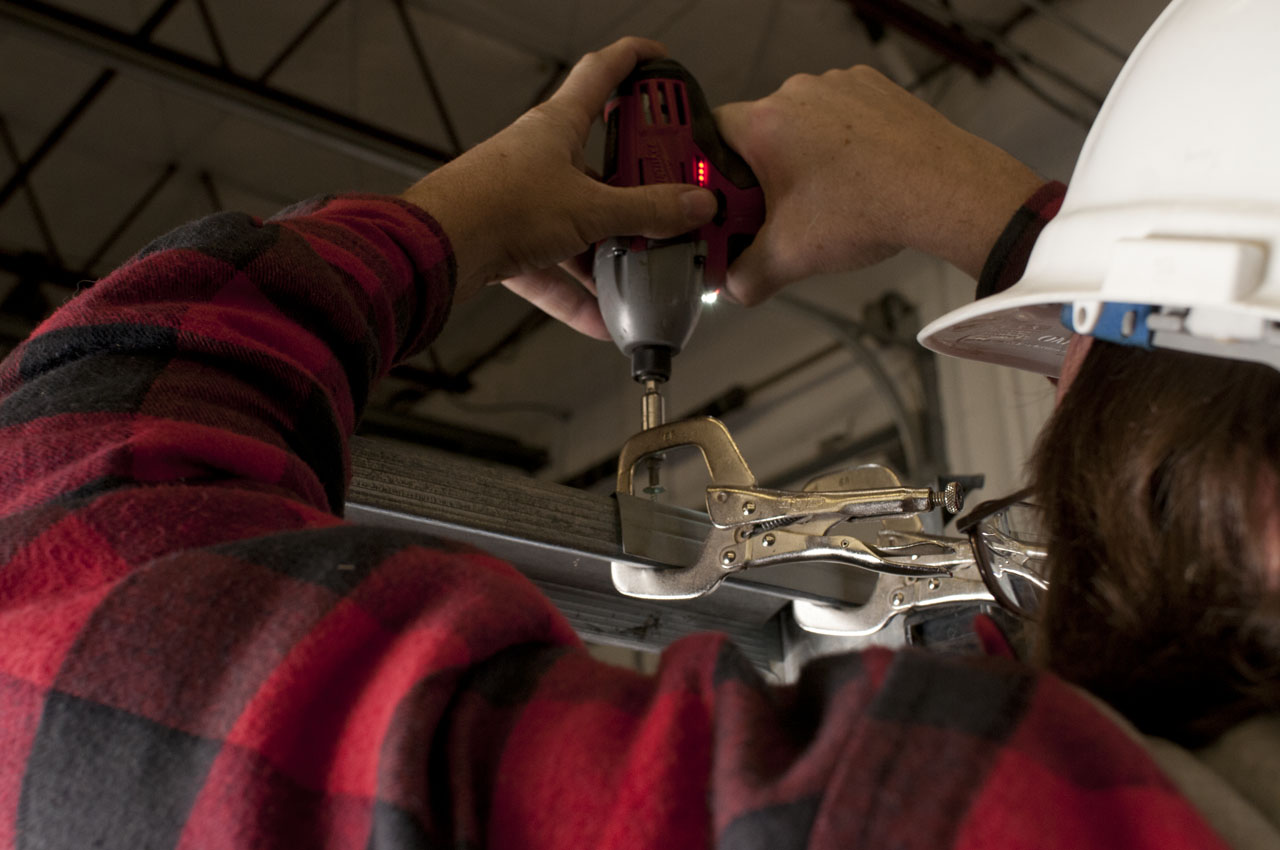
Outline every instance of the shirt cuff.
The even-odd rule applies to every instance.
[[[1026,267],[1032,248],[1043,229],[1059,212],[1067,187],[1061,181],[1051,181],[1042,186],[1020,207],[995,243],[982,269],[975,295],[978,299],[992,295],[1007,289],[1020,279]]]

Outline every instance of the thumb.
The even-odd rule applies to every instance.
[[[725,284],[728,294],[736,301],[744,306],[754,306],[766,300],[792,280],[776,262],[776,253],[770,246],[772,231],[767,221],[751,243],[734,262],[727,271]]]
[[[716,215],[717,203],[715,195],[706,189],[679,183],[668,183],[634,187],[615,187],[599,184],[602,200],[594,226],[597,230],[592,241],[614,236],[640,235],[650,238],[667,238],[677,236],[708,223]]]

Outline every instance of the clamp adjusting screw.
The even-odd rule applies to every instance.
[[[942,496],[943,505],[948,512],[952,514],[957,514],[962,510],[964,502],[964,494],[958,482],[953,481],[948,483],[944,489]]]

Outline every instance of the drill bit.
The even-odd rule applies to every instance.
[[[647,378],[643,380],[642,413],[642,431],[661,426],[665,421],[664,400],[659,389],[660,383],[656,378]],[[649,484],[643,492],[655,497],[665,491],[660,482],[660,471],[663,455],[654,455],[647,458]]]

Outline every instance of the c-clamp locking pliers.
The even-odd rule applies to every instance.
[[[901,532],[884,541],[887,545],[871,545],[851,535],[829,534],[834,526],[846,520],[913,516],[943,504],[953,514],[961,508],[962,494],[954,482],[940,492],[927,488],[822,489],[833,477],[818,478],[801,491],[761,489],[723,423],[706,416],[667,424],[640,432],[625,443],[619,457],[617,491],[620,497],[633,497],[634,467],[644,458],[682,446],[699,448],[712,479],[706,490],[707,509],[712,525],[696,561],[692,565],[649,568],[616,562],[611,566],[614,585],[622,594],[649,599],[687,599],[711,593],[728,575],[751,568],[814,561],[837,562],[910,579],[951,575],[952,568],[973,563],[967,541]]]

